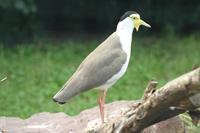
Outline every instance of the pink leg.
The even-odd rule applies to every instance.
[[[106,95],[106,90],[102,91],[100,91],[100,95],[97,100],[97,102],[99,106],[101,118],[102,123],[104,123],[104,107]]]

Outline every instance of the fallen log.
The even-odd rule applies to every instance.
[[[177,78],[169,82],[165,85],[159,89],[155,90],[156,85],[156,81],[151,81],[147,87],[144,94],[143,99],[137,106],[132,106],[127,112],[122,115],[111,120],[109,120],[105,123],[92,128],[88,130],[89,132],[108,133],[138,133],[142,131],[147,127],[154,124],[185,112],[191,113],[195,111],[197,115],[192,117],[193,120],[195,118],[199,120],[199,110],[197,110],[200,106],[200,68],[198,68]]]
[[[29,118],[25,119],[23,119],[15,117],[0,117],[0,133],[84,133],[88,132],[88,128],[94,125],[95,124],[101,124],[101,120],[99,118],[99,111],[98,107],[94,107],[94,108],[86,110],[75,116],[69,116],[64,113],[60,112],[61,113],[54,113],[44,112],[36,114],[35,114]],[[173,133],[177,133],[178,130],[179,132],[178,133],[185,133],[185,126],[182,120],[178,117],[174,117],[172,118],[167,120],[153,125],[148,128],[147,127],[143,133],[162,133]],[[117,101],[106,105],[107,110],[112,110],[112,112],[110,111],[106,112],[106,117],[110,119],[117,117],[122,114],[128,109],[129,109],[129,105],[133,105],[135,103],[132,101]]]

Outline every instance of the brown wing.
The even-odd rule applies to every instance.
[[[60,93],[60,96],[64,96],[62,97],[67,100],[76,95],[82,92],[99,86],[102,85],[114,75],[121,70],[121,69],[123,65],[126,61],[127,57],[126,53],[122,50],[120,42],[119,37],[116,33],[114,33],[110,36],[100,45],[91,53],[90,53],[80,65],[76,72],[73,75],[66,83],[63,87],[58,93]]]

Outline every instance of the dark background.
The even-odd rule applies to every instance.
[[[42,36],[48,34],[53,34],[60,35],[66,33],[73,33],[77,34],[86,33],[100,34],[108,32],[112,32],[116,27],[116,25],[121,15],[126,11],[130,10],[134,10],[138,12],[142,17],[145,20],[151,24],[153,28],[152,27],[151,33],[155,33],[155,34],[167,31],[172,31],[178,34],[186,34],[197,31],[200,27],[200,0],[131,0],[120,0],[122,1],[112,0],[0,0],[0,41],[17,42],[15,41],[27,40],[31,39],[36,36]]]

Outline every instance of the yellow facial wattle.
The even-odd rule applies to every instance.
[[[144,20],[137,18],[139,19],[133,19],[134,27],[136,30],[137,31],[138,31],[140,26],[142,25],[150,28],[151,26],[147,23],[143,21]]]

